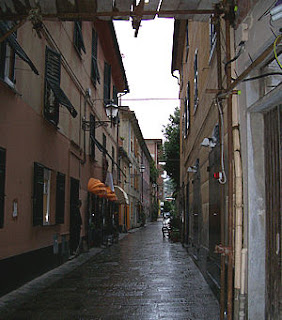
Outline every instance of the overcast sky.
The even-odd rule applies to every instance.
[[[122,105],[131,107],[129,108],[135,112],[142,132],[145,139],[160,138],[164,138],[162,131],[164,125],[169,123],[169,115],[174,113],[174,109],[179,106],[178,95],[179,88],[176,78],[172,77],[171,72],[172,48],[174,19],[157,19],[146,21],[142,21],[137,38],[134,37],[134,31],[130,21],[114,21],[116,32],[130,90],[130,93],[124,96],[122,100]],[[149,98],[174,99],[176,100],[140,100]],[[139,99],[136,101],[128,101],[125,99]]]

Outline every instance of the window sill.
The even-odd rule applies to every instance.
[[[17,91],[15,87],[15,84],[11,82],[8,78],[6,79],[0,78],[0,83],[5,87],[10,90],[15,94],[20,95],[18,96],[22,96],[22,94]]]

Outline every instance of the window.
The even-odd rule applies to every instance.
[[[64,221],[65,188],[65,175],[59,173],[55,174],[53,171],[38,163],[34,163],[34,176],[33,199],[33,226],[42,225],[49,225],[57,223],[63,223]],[[52,212],[56,212],[56,216],[52,215]]]
[[[2,148],[0,148],[0,228],[3,228],[4,222],[4,209],[5,191],[5,176],[6,158],[6,150]]]
[[[7,41],[3,41],[0,45],[0,72],[1,70],[0,76],[9,86],[14,87],[15,75],[15,52],[9,45]]]
[[[90,114],[90,158],[93,162],[95,159],[95,131],[95,116],[92,114]]]
[[[194,63],[194,112],[195,112],[197,108],[199,103],[198,90],[198,50],[197,48],[195,52]]]
[[[187,95],[185,99],[184,112],[184,137],[185,139],[188,135],[190,124],[190,83],[188,80],[187,89]]]
[[[118,94],[117,90],[115,86],[113,86],[113,101],[115,105],[118,105],[118,98],[117,94]]]
[[[53,124],[57,125],[59,121],[59,105],[61,104],[65,106],[68,110],[71,113],[72,117],[76,117],[77,113],[75,109],[63,91],[60,87],[61,58],[60,54],[47,47],[46,46],[45,77],[45,82],[44,105],[44,115],[47,120]]]
[[[111,67],[106,61],[104,64],[104,103],[106,104],[110,103],[111,97]]]
[[[100,75],[98,67],[98,37],[97,33],[93,28],[92,31],[92,51],[91,70],[91,79],[93,83],[93,84],[96,88],[96,86],[97,81],[100,85]]]
[[[212,16],[210,17],[209,30],[210,46],[210,61],[215,49],[216,43],[216,37],[217,39],[216,31],[214,23],[214,16]]]
[[[15,77],[15,54],[29,65],[32,70],[38,75],[39,74],[37,70],[22,48],[19,44],[16,39],[16,33],[12,33],[2,42],[0,44],[0,78],[6,82],[9,86],[14,87]],[[9,22],[0,21],[0,37],[4,35],[9,31],[12,26],[13,25]]]
[[[189,39],[188,26],[189,24],[187,19],[186,30],[186,44],[185,53],[186,51],[185,56],[185,61],[187,64],[188,59],[189,47]]]
[[[86,52],[86,51],[83,39],[82,30],[82,21],[75,21],[74,24],[74,45],[76,49],[80,56],[82,54],[81,52],[82,50],[85,54]]]

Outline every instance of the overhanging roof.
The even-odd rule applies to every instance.
[[[78,19],[85,20],[92,20],[98,17],[102,19],[127,19],[131,18],[139,20],[148,19],[153,19],[157,16],[162,17],[170,17],[178,19],[204,19],[209,16],[214,8],[214,4],[220,2],[219,0],[150,0],[149,3],[145,3],[145,0],[140,0],[136,7],[136,0],[118,0],[114,1],[110,0],[25,0],[0,0],[0,19],[5,20],[17,20],[25,18],[30,14],[30,10],[38,8],[43,19],[53,19],[57,18],[63,20],[74,20]]]

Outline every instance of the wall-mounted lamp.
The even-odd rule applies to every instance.
[[[95,125],[94,126],[94,128],[100,127],[101,126],[105,126],[105,127],[109,124],[107,123],[111,123],[111,127],[114,119],[117,117],[118,113],[118,106],[112,103],[105,105],[106,116],[111,120],[97,120],[92,124],[91,121],[87,121],[84,117],[82,120],[82,128],[84,131],[88,131],[91,129],[91,125]]]
[[[108,118],[112,119],[117,117],[118,113],[118,106],[113,103],[110,103],[105,106],[106,113]]]
[[[194,173],[196,173],[198,171],[198,167],[196,166],[189,166],[187,170],[187,172]]]
[[[204,138],[201,144],[201,146],[214,148],[216,146],[216,142],[215,138]]]

